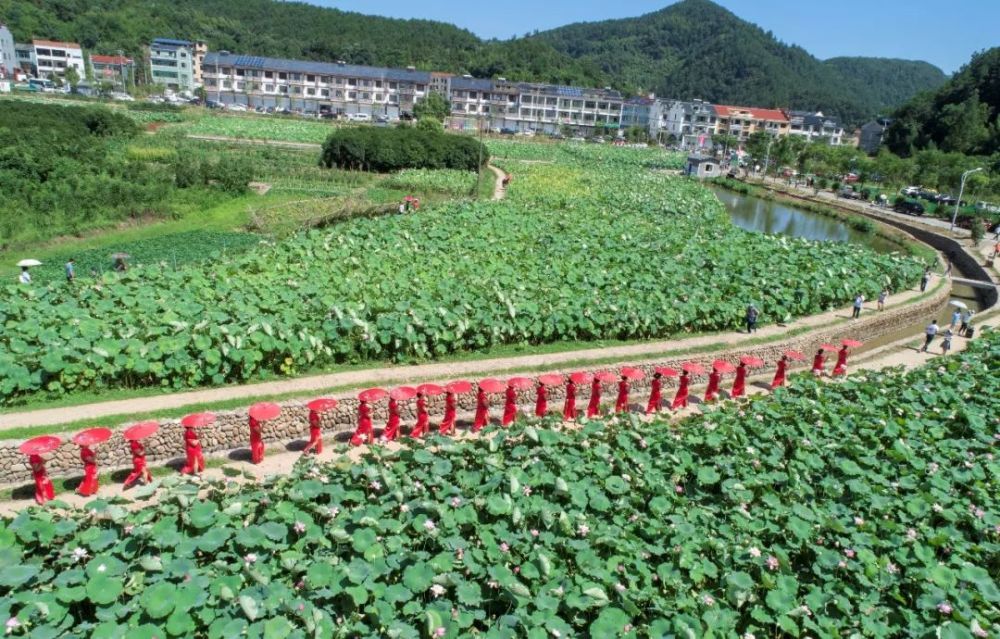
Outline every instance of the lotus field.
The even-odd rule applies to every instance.
[[[720,202],[701,185],[644,168],[646,160],[610,147],[583,162],[572,148],[556,153],[557,163],[519,166],[505,202],[460,202],[422,209],[418,214],[351,220],[219,260],[172,270],[137,268],[72,287],[60,282],[30,287],[9,285],[0,290],[0,402],[83,389],[153,386],[183,388],[291,374],[343,362],[420,360],[507,344],[537,344],[569,340],[644,339],[738,328],[746,303],[757,302],[764,324],[845,305],[860,291],[873,298],[885,284],[897,291],[917,281],[923,266],[904,255],[879,255],[860,246],[792,240],[744,232],[731,224]]]
[[[99,499],[77,513],[60,514],[34,508],[0,524],[0,619],[7,619],[8,635],[120,637],[532,637],[990,637],[1000,633],[1000,427],[995,410],[1000,391],[1000,338],[987,334],[964,353],[910,372],[888,370],[829,385],[799,375],[790,389],[680,422],[604,419],[566,430],[554,419],[485,432],[479,439],[433,438],[428,448],[376,449],[358,462],[298,466],[293,475],[247,485],[170,478],[159,485],[159,501],[135,512]]]
[[[251,139],[274,140],[292,142],[321,144],[336,126],[326,121],[312,120],[282,116],[237,116],[212,114],[204,116],[184,129],[187,134]]]

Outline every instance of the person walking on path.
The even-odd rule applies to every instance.
[[[456,393],[450,390],[446,390],[445,399],[445,405],[444,416],[438,431],[440,435],[447,435],[454,431],[457,411],[457,404]]]
[[[488,425],[489,421],[489,400],[485,389],[481,386],[477,386],[476,405],[476,409],[472,428],[472,432],[478,432]]]
[[[941,345],[942,355],[947,355],[951,348],[953,334],[952,330],[948,329],[943,335],[943,339]]]
[[[889,294],[888,288],[883,288],[879,295],[877,299],[877,307],[879,311],[884,311],[887,298]]]
[[[719,390],[721,378],[721,373],[714,367],[709,375],[708,384],[704,398],[705,403],[709,403],[714,402],[717,398]]]
[[[952,314],[951,319],[949,326],[949,330],[953,331],[956,330],[960,323],[962,315],[960,310],[956,309]]]
[[[958,333],[961,336],[965,336],[968,331],[972,318],[974,314],[974,311],[967,309],[961,314],[961,324]]]
[[[929,267],[925,269],[925,270],[921,278],[920,287],[920,292],[925,292],[927,287],[930,280],[930,276],[931,272]]]
[[[671,409],[675,410],[682,407],[685,408],[688,406],[688,402],[690,379],[689,373],[685,370],[683,370],[679,379],[679,385],[678,390],[671,405]]]
[[[393,441],[397,439],[400,431],[401,417],[398,401],[390,395],[388,402],[388,412],[387,423],[383,430],[382,439],[389,441]]]
[[[920,352],[927,352],[930,345],[937,333],[939,329],[936,318],[925,328],[925,342]]]
[[[21,272],[19,276],[19,282],[26,285],[31,283],[31,278],[29,270],[29,267],[25,266],[21,266]]]
[[[865,299],[864,294],[858,293],[855,298],[853,305],[853,319],[858,319],[860,315]]]
[[[427,408],[427,401],[424,393],[418,390],[416,398],[416,423],[408,435],[412,438],[420,438],[426,435],[429,430],[429,414]]]
[[[954,260],[956,256],[956,252],[953,250],[948,252],[948,258],[947,267],[944,276],[946,277],[951,277],[953,272]]]
[[[566,393],[563,412],[563,421],[574,421],[576,418],[576,384],[572,379],[568,379],[566,387]]]
[[[535,416],[539,418],[545,417],[547,413],[547,390],[545,384],[539,381],[537,384],[536,391]]]
[[[847,371],[848,346],[844,344],[839,351],[837,361],[832,373],[835,376],[845,375]]]
[[[352,446],[359,446],[365,443],[372,444],[374,440],[374,433],[371,416],[371,410],[367,401],[359,401],[358,410],[358,417],[357,428],[350,441]]]
[[[662,384],[661,379],[663,375],[659,372],[655,372],[651,381],[651,391],[646,410],[646,414],[652,414],[657,413],[660,409],[662,398],[661,392]]]
[[[592,381],[591,388],[591,392],[586,415],[588,419],[596,417],[600,415],[600,406],[602,387],[602,382],[599,375],[595,375]]]
[[[749,334],[757,331],[757,323],[759,316],[759,311],[752,302],[747,308],[745,318],[747,329],[747,333]]]
[[[506,427],[514,423],[517,417],[517,389],[513,386],[508,384],[505,390],[505,401],[501,424]]]
[[[745,387],[747,375],[747,365],[741,361],[736,370],[736,374],[730,397],[732,398],[736,398],[745,396]]]
[[[784,386],[786,382],[786,376],[788,357],[787,355],[783,355],[778,361],[775,375],[771,383],[771,389],[774,390],[779,387]]]
[[[203,453],[195,428],[185,426],[184,437],[185,442],[186,462],[185,466],[181,470],[181,474],[197,474],[203,472],[205,468]]]
[[[618,394],[616,399],[615,410],[616,413],[625,413],[629,411],[629,395],[630,389],[629,378],[622,374],[618,386]]]
[[[145,449],[140,440],[130,440],[129,445],[132,458],[133,468],[132,472],[127,477],[123,485],[124,490],[141,478],[145,484],[152,482],[152,476],[146,465],[146,460]]]
[[[70,258],[65,265],[65,273],[66,279],[68,283],[72,283],[75,279],[75,260],[72,258]]]
[[[812,373],[817,376],[821,376],[824,374],[825,358],[824,351],[822,348],[817,351],[817,353],[814,358],[812,369]]]

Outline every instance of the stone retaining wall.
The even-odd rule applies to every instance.
[[[922,321],[938,311],[950,298],[950,287],[944,286],[926,299],[884,312],[868,311],[860,319],[814,330],[802,335],[770,343],[652,361],[623,362],[641,367],[647,372],[647,379],[633,383],[633,402],[641,401],[644,406],[653,366],[679,367],[685,361],[696,361],[708,366],[715,358],[736,362],[741,355],[754,355],[765,360],[771,370],[784,350],[800,350],[808,356],[802,367],[811,365],[812,354],[825,342],[836,343],[847,337],[868,341],[893,332],[909,324]],[[247,409],[217,412],[217,424],[200,432],[200,438],[206,454],[248,449]],[[308,411],[305,405],[311,398],[282,402],[282,413],[278,418],[265,424],[263,431],[267,443],[290,443],[308,436]],[[151,463],[162,463],[184,457],[184,444],[179,419],[162,420],[158,434],[146,440],[147,458]],[[334,395],[342,402],[337,408],[324,415],[322,423],[326,439],[344,439],[354,430],[358,402],[353,395]],[[25,483],[31,478],[25,457],[16,449],[20,441],[1,441],[0,446],[0,484]],[[47,459],[47,466],[51,476],[71,476],[83,474],[78,447],[69,441],[70,434],[60,434],[65,443]],[[131,460],[127,445],[121,434],[126,425],[116,426],[113,438],[97,448],[98,460],[102,470],[130,468]],[[432,423],[435,429],[443,412],[443,396],[427,401]],[[557,388],[548,392],[550,410],[561,410],[565,388]],[[378,432],[388,416],[384,401],[373,407],[373,419]],[[402,405],[404,433],[415,419],[414,401]],[[535,393],[534,389],[518,394],[523,411],[533,412]],[[475,406],[474,394],[459,397],[460,412],[472,412]],[[585,407],[589,397],[589,389],[578,389],[578,407]],[[494,395],[492,415],[498,419],[504,398]],[[605,391],[604,403],[613,403],[616,391],[612,383]],[[614,370],[615,366],[605,365],[582,369],[591,371]],[[670,398],[672,380],[666,380],[664,398]]]

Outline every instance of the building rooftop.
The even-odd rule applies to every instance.
[[[713,105],[716,114],[720,117],[744,116],[756,120],[787,122],[788,120],[787,114],[783,110],[777,109],[766,109],[750,107],[719,105]]]
[[[203,65],[217,65],[238,67],[246,69],[264,69],[268,70],[321,75],[334,75],[422,83],[430,83],[431,73],[423,71],[334,63],[305,61],[211,52],[206,54]]]
[[[522,91],[555,94],[561,97],[581,98],[588,97],[622,100],[621,92],[605,89],[586,88],[558,85],[522,82],[514,84]]]
[[[74,49],[81,49],[79,44],[75,43],[56,41],[33,39],[31,45],[36,46],[61,48]]]
[[[456,76],[451,78],[451,89],[456,90],[491,91],[493,88],[493,81],[489,79],[471,78],[460,76]]]
[[[90,57],[91,62],[96,64],[119,65],[123,65],[132,64],[134,61],[126,56],[91,54]]]
[[[152,42],[153,45],[163,46],[184,47],[189,47],[193,45],[192,41],[166,38],[154,38]]]

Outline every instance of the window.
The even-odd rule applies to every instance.
[[[315,95],[315,89],[311,87],[306,89],[306,95],[313,96]]]
[[[236,68],[235,73],[236,77],[244,77],[245,73],[244,69]]]
[[[297,73],[293,73],[291,74],[290,75],[290,79],[293,81],[301,81],[302,75]]]
[[[377,102],[379,102],[383,101],[383,95],[379,93],[377,93],[376,95],[375,93],[374,100]]]
[[[394,90],[398,88],[398,83],[396,82],[390,82],[389,84],[389,88],[392,90]]]
[[[312,83],[316,81],[315,76],[311,74],[307,74],[306,77],[306,81]]]
[[[350,87],[356,87],[357,85],[357,80],[353,78],[349,78],[347,81],[347,85]]]
[[[417,84],[416,86],[416,90],[419,92],[422,92],[426,90],[426,85],[421,84]]]
[[[357,92],[353,91],[349,91],[347,95],[348,99],[354,100],[357,99]]]
[[[377,88],[381,88],[383,87],[383,83],[381,80],[377,80],[376,82],[375,80],[375,87]]]
[[[343,86],[344,84],[344,78],[338,77],[337,76],[335,83],[339,86]]]
[[[274,85],[272,84],[265,84],[264,87],[264,91],[267,92],[274,92]]]
[[[274,75],[272,71],[264,71],[262,76],[266,79],[273,79]]]
[[[366,92],[362,92],[364,93],[361,93],[361,99],[364,100],[370,100],[370,93]]]
[[[596,102],[594,101],[586,101],[585,104],[585,108],[590,109],[595,109],[596,107]]]
[[[481,108],[481,112],[484,113],[488,113],[490,112],[490,108],[489,105],[483,105]]]
[[[328,98],[330,96],[330,92],[329,89],[322,89],[321,92],[322,97]]]
[[[287,74],[284,72],[279,72],[278,75],[278,79],[281,80],[287,80]]]
[[[550,98],[546,98],[546,105],[549,106],[556,106],[558,102],[558,99],[554,97],[548,97]]]
[[[601,110],[607,110],[609,105],[605,102],[599,102],[598,105],[598,109]]]
[[[572,103],[572,107],[578,109],[583,107],[583,101],[581,100],[573,100]]]
[[[205,81],[205,85],[209,87],[214,87],[217,85],[217,81],[213,78],[207,78]]]
[[[180,66],[182,68],[186,68],[186,63],[181,63]]]
[[[321,83],[328,84],[330,84],[332,79],[331,76],[322,76],[321,81]]]
[[[392,104],[398,104],[398,96],[392,93],[389,97],[389,103]]]
[[[239,91],[243,91],[245,87],[245,83],[239,81],[235,83],[235,89]]]
[[[293,86],[292,89],[292,93],[297,95],[302,93],[302,88],[298,86]]]
[[[341,100],[344,96],[344,91],[340,90],[336,90],[335,93],[335,97]]]
[[[287,94],[288,92],[288,86],[286,85],[282,85],[277,88],[279,88],[279,92],[283,94]]]
[[[524,104],[532,104],[532,96],[529,96],[525,95],[527,96],[522,96],[521,102]]]

